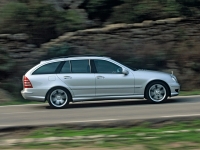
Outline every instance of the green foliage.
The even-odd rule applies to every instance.
[[[33,0],[30,4],[15,2],[11,2],[6,5],[0,9],[0,33],[26,33],[30,35],[32,40],[31,42],[38,44],[45,42],[52,38],[56,37],[55,27],[56,11],[51,5],[42,3],[42,2],[35,0]]]
[[[0,33],[27,33],[31,38],[30,42],[35,43],[39,45],[66,32],[78,30],[86,28],[87,15],[84,16],[82,13],[75,9],[71,9],[61,12],[56,11],[53,5],[48,4],[43,2],[45,0],[18,0],[18,2],[8,2],[7,4],[0,8]],[[182,15],[191,16],[200,15],[200,0],[139,0],[87,0],[82,4],[81,9],[85,9],[88,14],[89,19],[102,21],[102,23],[107,21],[111,23],[128,23],[141,22],[144,20],[153,20],[166,18],[171,17],[177,17]]]
[[[24,0],[26,1],[16,2],[11,2],[0,8],[0,33],[27,33],[31,38],[31,42],[39,45],[40,44],[48,41],[51,39],[55,38],[59,35],[64,33],[65,32],[69,31],[73,31],[84,28],[83,23],[85,21],[76,10],[71,10],[64,12],[60,12],[56,11],[54,7],[51,5],[39,0]]]
[[[9,56],[8,52],[4,49],[0,47],[0,65],[1,63],[0,68],[0,88],[1,88],[9,92],[12,92],[12,94],[19,95],[18,93],[20,93],[21,88],[21,80],[18,82],[17,78],[18,77],[13,77],[9,79],[10,75],[14,72],[15,67],[14,62]],[[20,84],[17,84],[19,83],[20,83]]]
[[[57,21],[56,30],[59,35],[65,33],[63,32],[73,31],[77,30],[84,29],[84,22],[86,21],[85,18],[81,17],[81,14],[79,13],[75,10],[69,10],[65,12],[59,12],[60,16],[59,14],[59,19],[57,19]]]
[[[27,25],[28,23],[27,31],[28,35],[32,36],[31,40],[32,39],[34,43],[43,43],[48,41],[48,40],[56,37],[56,30],[55,32],[56,25],[56,21],[57,13],[56,11],[51,5],[42,3],[43,2],[36,1],[29,4],[29,13],[27,16]]]
[[[112,9],[113,7],[118,5],[121,4],[122,0],[89,0],[86,4],[86,9],[88,13],[89,17],[89,18],[94,19],[100,19],[101,21],[105,21],[110,15],[112,11]]]
[[[166,17],[176,17],[180,16],[181,6],[181,5],[174,0],[168,0],[164,3],[165,2],[162,3],[163,7],[163,13],[164,13]]]
[[[47,59],[55,57],[63,56],[72,55],[73,54],[73,50],[72,47],[71,47],[66,43],[64,44],[55,46],[48,49],[48,54],[47,52],[46,59]]]
[[[189,6],[200,6],[200,0],[178,0],[176,1],[184,5]]]
[[[187,16],[199,16],[200,14],[200,0],[177,0],[181,5],[181,14]]]
[[[28,8],[25,4],[21,3],[13,2],[11,2],[9,3],[0,9],[0,32],[9,33],[17,33],[21,32],[26,28],[27,24],[26,22],[27,18]]]
[[[12,72],[12,70],[14,66],[12,59],[9,57],[8,52],[4,49],[0,47],[0,65],[1,63],[0,68],[0,79],[4,78],[8,73]]]
[[[191,64],[191,69],[197,72],[200,72],[200,63],[198,62],[193,62],[192,66]]]
[[[8,79],[2,80],[4,81],[0,84],[0,88],[1,88],[9,92],[12,96],[19,97],[21,98],[21,94],[20,92],[23,88],[21,77],[20,79],[17,77],[12,77],[11,79],[11,77]]]
[[[129,23],[136,22],[142,22],[143,20],[147,20],[151,19],[153,20],[170,17],[175,17],[180,16],[180,8],[181,10],[180,4],[173,0],[169,0],[165,1],[161,0],[153,0],[150,2],[146,0],[136,1],[134,1],[124,0],[124,4],[121,5],[115,8],[113,12],[109,21],[112,22],[116,23],[121,22]]]

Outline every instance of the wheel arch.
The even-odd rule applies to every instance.
[[[58,88],[62,88],[66,90],[70,95],[71,99],[70,98],[70,102],[74,100],[72,100],[72,95],[71,91],[67,88],[62,86],[53,86],[55,87],[51,87],[47,92],[45,96],[45,101],[46,103],[49,92],[53,89]]]
[[[168,93],[171,98],[171,90],[168,84],[166,84],[168,83],[162,80],[156,79],[157,80],[152,80],[147,83],[145,87],[144,94],[144,98],[146,98],[146,92],[147,88],[151,83],[156,82],[161,82],[166,85],[167,89],[168,89],[169,93]]]

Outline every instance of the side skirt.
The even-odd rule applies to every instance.
[[[110,100],[125,99],[143,99],[144,97],[144,95],[129,95],[127,96],[108,96],[94,97],[75,97],[73,98],[73,102],[83,101],[98,100]]]

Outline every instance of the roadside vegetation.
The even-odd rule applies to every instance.
[[[39,45],[66,32],[73,31],[95,26],[101,26],[105,24],[120,23],[128,23],[141,22],[144,20],[151,20],[162,19],[170,17],[188,16],[193,17],[200,15],[200,10],[199,8],[200,4],[199,0],[157,0],[150,0],[152,1],[144,0],[102,0],[85,0],[83,4],[79,7],[87,12],[86,18],[81,17],[81,13],[80,13],[75,9],[66,9],[63,11],[57,11],[54,6],[49,3],[44,3],[44,0],[19,0],[15,1],[10,0],[2,6],[0,8],[0,33],[26,33],[31,36],[31,42],[35,43]],[[90,24],[86,25],[88,22],[95,22]]]
[[[37,0],[29,0],[31,1],[11,2],[6,4],[2,7],[0,9],[0,33],[26,33],[31,37],[31,41],[29,42],[39,45],[48,41],[51,39],[55,38],[59,35],[64,33],[68,31],[72,31],[77,30],[82,28],[82,21],[76,12],[72,10],[61,12],[56,11],[52,5],[44,3],[43,1]]]
[[[189,96],[196,95],[200,95],[200,90],[193,90],[189,91],[182,91],[180,92],[180,96]]]
[[[35,129],[31,129],[25,132],[21,131],[15,131],[12,135],[21,139],[40,139],[39,143],[35,142],[23,144],[16,144],[12,146],[4,146],[1,148],[8,148],[31,149],[43,149],[66,148],[75,148],[79,149],[84,148],[99,148],[122,149],[126,148],[133,149],[138,147],[142,150],[154,150],[173,149],[177,150],[182,149],[196,149],[200,148],[200,138],[199,140],[200,132],[200,128],[199,130],[200,123],[199,119],[194,121],[172,122],[153,124],[145,124],[132,127],[97,128],[92,128],[74,129],[68,128],[64,126],[50,127],[46,127]],[[70,139],[61,141],[57,140],[53,140],[49,142],[42,142],[42,139],[50,137],[67,137]],[[5,136],[0,139],[12,139],[13,136]]]

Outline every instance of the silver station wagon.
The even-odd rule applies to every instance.
[[[86,56],[76,57],[78,56],[70,57],[57,58],[49,60],[42,61],[37,65],[28,71],[23,77],[23,89],[21,92],[22,96],[26,99],[44,102],[47,100],[50,106],[56,108],[63,108],[67,106],[70,102],[74,102],[92,100],[99,100],[122,99],[132,99],[137,98],[146,99],[151,102],[158,103],[166,101],[168,97],[177,96],[180,90],[180,86],[178,82],[176,77],[172,74],[165,73],[156,71],[144,70],[133,70],[107,57]]]

